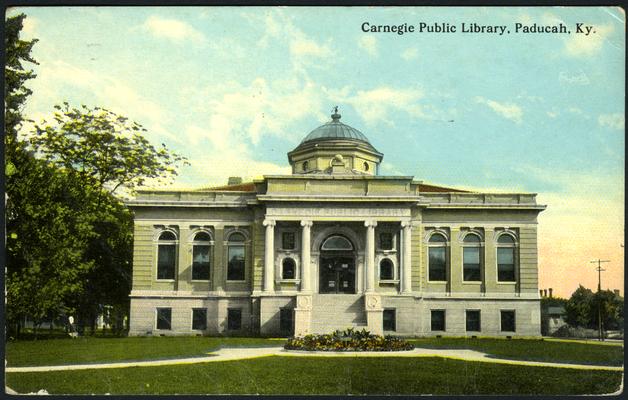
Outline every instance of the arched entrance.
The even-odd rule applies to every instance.
[[[350,240],[343,236],[335,234],[330,236],[324,240],[320,248],[319,271],[319,293],[345,294],[356,294],[356,288],[355,257],[354,247]]]

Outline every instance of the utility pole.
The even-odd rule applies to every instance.
[[[601,312],[601,272],[606,270],[601,268],[601,263],[607,263],[611,260],[602,260],[598,259],[590,262],[591,263],[596,263],[599,265],[595,268],[598,272],[598,330],[599,340],[604,341],[602,329]]]

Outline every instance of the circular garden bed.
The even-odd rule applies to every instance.
[[[384,336],[372,334],[364,329],[357,331],[353,329],[349,329],[342,331],[338,330],[330,334],[326,334],[316,335],[312,334],[289,339],[284,348],[288,350],[327,351],[406,351],[414,349],[414,345],[401,338],[390,336]]]

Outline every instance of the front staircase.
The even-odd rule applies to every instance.
[[[348,328],[361,329],[367,327],[367,323],[364,300],[364,296],[360,294],[314,294],[312,297],[311,333],[330,333],[336,330],[343,330]]]

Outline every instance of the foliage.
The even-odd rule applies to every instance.
[[[187,163],[185,158],[169,151],[163,143],[158,150],[142,135],[147,130],[136,122],[101,107],[90,108],[84,105],[79,108],[71,107],[68,102],[55,106],[54,122],[44,122],[35,125],[35,134],[31,139],[31,144],[44,158],[60,168],[77,171],[85,182],[95,184],[99,187],[106,188],[113,194],[120,186],[130,190],[143,184],[149,179],[155,179],[160,183],[177,175],[176,167],[179,162]]]
[[[574,327],[581,327],[593,329],[598,329],[598,306],[600,307],[600,311],[602,323],[604,329],[623,329],[623,298],[609,290],[603,290],[598,293],[594,293],[589,289],[579,286],[567,302],[565,306],[567,323]]]
[[[143,368],[127,368],[25,373],[6,373],[6,385],[21,393],[36,392],[43,388],[53,394],[104,394],[121,395],[198,394],[202,395],[215,394],[300,395],[416,395],[420,394],[447,395],[552,395],[600,394],[615,392],[621,387],[623,371],[582,370],[565,368],[547,368],[423,357],[358,357],[267,357],[245,360]]]
[[[364,329],[359,331],[351,328],[344,331],[337,330],[330,334],[315,335],[311,334],[300,337],[289,339],[284,348],[290,350],[325,351],[391,351],[412,350],[415,346],[402,339],[391,336],[374,335]]]

